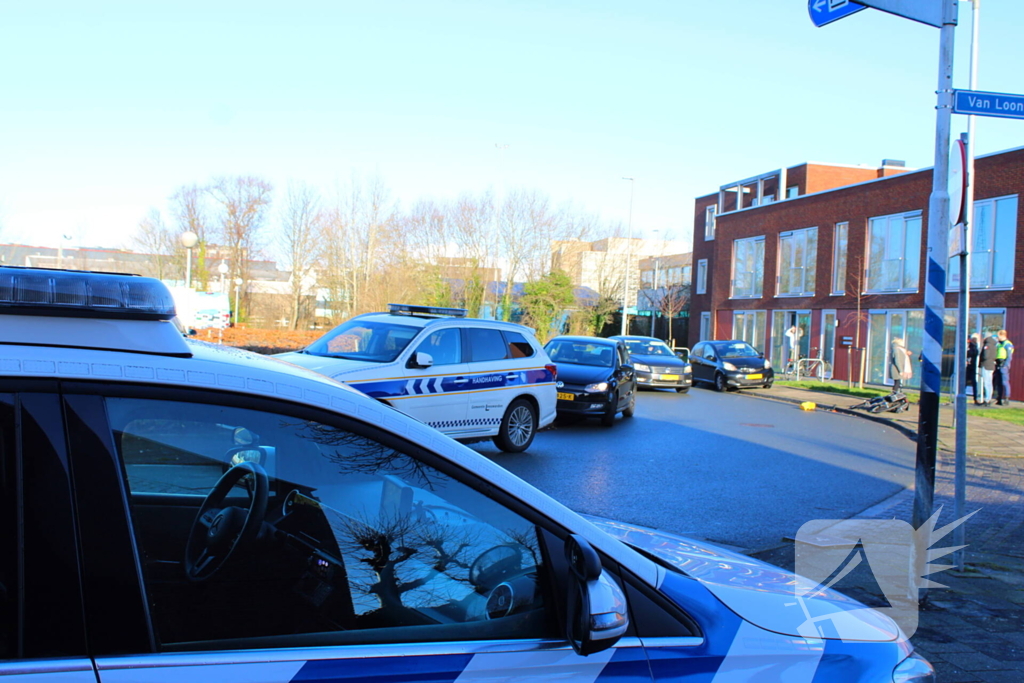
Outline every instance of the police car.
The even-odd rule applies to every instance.
[[[466,318],[465,309],[390,304],[388,313],[363,314],[343,323],[300,352],[282,354],[277,357],[342,381],[459,440],[474,440],[493,436],[494,443],[505,452],[522,452],[530,446],[537,430],[554,421],[556,407],[555,368],[529,328],[514,323]]]
[[[162,283],[139,277],[0,267],[0,680],[123,683],[145,681],[453,681],[473,680],[894,682],[933,681],[931,669],[888,618],[821,586],[798,590],[800,578],[734,553],[630,524],[580,517],[481,455],[345,384],[274,359],[189,339],[172,326],[173,304]],[[842,622],[843,640],[827,625]]]

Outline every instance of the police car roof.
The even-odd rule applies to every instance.
[[[448,325],[494,327],[528,333],[534,335],[534,331],[529,327],[513,322],[488,319],[453,317],[443,317],[400,313],[378,312],[372,312],[353,317],[349,320],[367,320],[375,322],[382,322],[420,327]]]

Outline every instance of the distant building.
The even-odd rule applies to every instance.
[[[611,237],[591,242],[578,240],[552,242],[552,268],[567,273],[575,286],[589,288],[603,296],[621,297],[629,263],[629,281],[625,286],[631,297],[630,306],[635,305],[636,292],[640,286],[640,262],[646,258],[683,252],[688,246],[684,242],[664,240],[630,239],[618,237]]]

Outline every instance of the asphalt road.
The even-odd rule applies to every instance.
[[[489,441],[473,447],[574,510],[662,529],[750,550],[769,548],[792,536],[810,519],[847,518],[896,493],[914,480],[914,443],[894,429],[856,417],[820,412],[806,412],[791,404],[762,400],[737,392],[722,394],[695,386],[686,396],[666,391],[640,391],[635,418],[618,418],[613,428],[602,427],[598,421],[556,422],[555,428],[539,433],[526,454],[502,454]]]

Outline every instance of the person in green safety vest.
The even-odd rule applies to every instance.
[[[998,405],[1008,405],[1010,400],[1010,369],[1014,348],[1013,343],[1008,339],[1006,330],[999,330],[997,334],[996,355],[995,362],[996,368],[993,379],[994,396]]]

